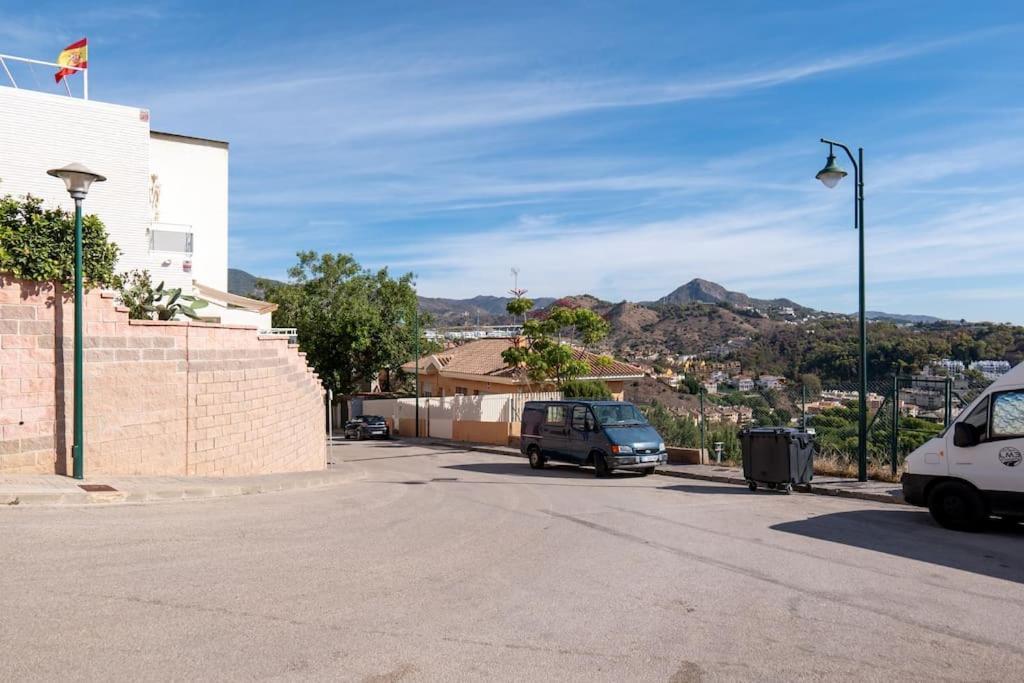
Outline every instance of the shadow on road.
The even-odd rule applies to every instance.
[[[542,469],[536,470],[531,468],[525,458],[518,462],[495,462],[452,465],[444,466],[449,469],[477,472],[485,474],[564,478],[569,477],[595,479],[594,470],[570,465],[548,464]],[[613,472],[607,479],[627,479],[640,478],[639,474],[624,472]]]
[[[711,494],[728,494],[761,495],[763,494],[782,495],[773,491],[761,490],[754,492],[749,491],[745,486],[741,487],[737,485],[723,484],[719,486],[703,485],[679,484],[680,485],[664,486],[659,488],[666,490],[678,491],[686,493]]]
[[[865,549],[1024,584],[1024,525],[992,522],[985,532],[972,534],[950,531],[937,526],[926,512],[908,509],[863,510],[834,513],[771,526],[773,530]]]

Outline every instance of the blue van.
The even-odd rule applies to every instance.
[[[617,469],[638,471],[643,475],[653,473],[657,465],[666,463],[667,457],[664,441],[639,410],[629,402],[567,399],[558,401],[530,401],[525,404],[522,416],[520,446],[522,453],[528,456],[532,468],[541,469],[549,460],[594,467],[597,476],[602,477]]]

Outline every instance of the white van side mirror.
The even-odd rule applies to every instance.
[[[971,425],[964,422],[959,422],[954,425],[954,445],[958,447],[973,447],[979,443],[978,435],[975,428]]]

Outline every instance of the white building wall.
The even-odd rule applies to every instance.
[[[227,291],[228,247],[228,144],[158,132],[153,132],[149,141],[150,169],[157,198],[153,204],[154,229],[193,233],[193,251],[191,255],[179,252],[152,252],[152,260],[160,263],[171,262],[164,268],[175,285],[188,289],[193,279],[216,290]],[[191,272],[184,270],[185,260],[191,260]]]
[[[98,215],[105,224],[111,240],[121,249],[117,270],[148,269],[154,281],[191,291],[193,279],[219,290],[227,290],[228,240],[228,144],[150,131],[149,110],[0,86],[0,194],[39,196],[45,203],[73,210],[74,206],[61,181],[46,175],[46,170],[78,161],[108,178],[106,182],[94,184],[84,204],[85,212]],[[193,231],[193,253],[150,251],[150,228],[176,230],[175,223]],[[185,260],[191,260],[191,270],[185,270]],[[153,226],[154,213],[159,213],[159,221]]]
[[[46,170],[78,162],[107,177],[107,182],[93,184],[84,204],[84,212],[97,214],[104,222],[111,240],[121,248],[119,270],[148,267],[148,229],[150,222],[149,186],[149,115],[148,110],[0,86],[0,194],[36,195],[49,205],[58,205],[73,212],[74,204],[60,180],[46,175]]]

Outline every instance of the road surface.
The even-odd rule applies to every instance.
[[[489,680],[671,681],[732,680],[1020,680],[1024,666],[1024,536],[1019,528],[998,528],[979,536],[937,529],[918,509],[807,495],[785,495],[675,478],[623,474],[604,481],[568,466],[532,472],[523,460],[455,449],[386,443],[335,446],[334,457],[356,471],[357,481],[334,488],[185,503],[0,510],[0,680],[154,679]]]

